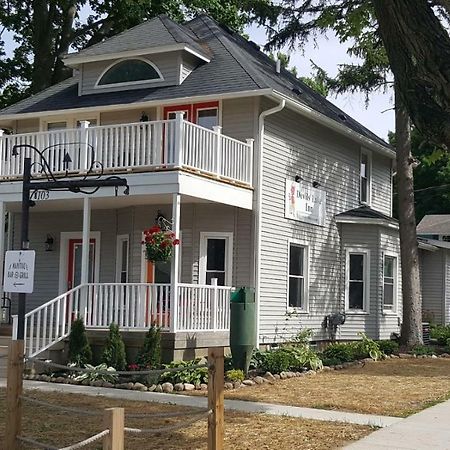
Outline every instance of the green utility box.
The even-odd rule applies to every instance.
[[[247,375],[253,351],[256,345],[256,315],[255,292],[253,288],[243,287],[232,292],[230,302],[231,311],[230,318],[230,345],[233,363],[234,368],[243,370]]]

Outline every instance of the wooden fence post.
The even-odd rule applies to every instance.
[[[208,418],[208,450],[223,450],[224,436],[224,347],[208,348],[208,362],[209,366],[208,383],[208,409],[212,411]]]
[[[21,434],[22,416],[22,402],[21,398],[23,390],[24,345],[24,340],[11,340],[8,357],[7,378],[7,389],[6,396],[7,408],[6,423],[5,444],[7,449],[12,450],[19,450],[20,444],[16,437]]]
[[[104,410],[104,425],[105,429],[109,429],[109,434],[103,438],[103,450],[124,450],[124,408],[109,408]]]

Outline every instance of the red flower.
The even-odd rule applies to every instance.
[[[174,239],[173,241],[173,245],[179,245],[180,244],[180,240],[178,239]]]
[[[161,232],[161,228],[157,226],[154,226],[150,228],[143,233],[153,234],[156,233]]]

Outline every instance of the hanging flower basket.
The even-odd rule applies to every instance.
[[[163,261],[161,262],[169,261],[171,258],[174,246],[179,245],[180,243],[179,239],[176,239],[175,235],[171,230],[165,231],[158,226],[154,226],[144,231],[144,239],[141,244],[145,246],[145,256],[147,260],[152,262]]]

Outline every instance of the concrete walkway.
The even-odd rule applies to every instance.
[[[344,448],[351,450],[384,450],[388,449],[393,450],[450,450],[450,400],[448,400],[402,420],[392,426],[378,430],[364,438]]]
[[[395,417],[372,415],[308,408],[238,400],[225,400],[225,409],[242,412],[253,413],[262,413],[279,416],[285,416],[326,421],[341,422],[380,427],[387,427],[397,423],[403,419]],[[70,393],[95,396],[101,395],[109,398],[160,403],[203,408],[207,406],[207,401],[206,397],[146,392],[132,391],[108,388],[99,388],[86,386],[49,383],[24,380],[25,389],[30,390],[35,389],[40,391]],[[4,387],[7,380],[0,380],[0,387]]]

